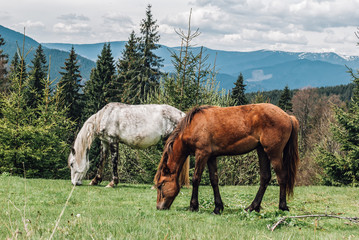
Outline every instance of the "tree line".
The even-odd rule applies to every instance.
[[[87,82],[83,83],[75,50],[73,46],[60,72],[61,78],[56,84],[49,77],[48,73],[51,66],[51,59],[47,59],[40,44],[37,49],[27,73],[26,54],[20,48],[9,65],[7,57],[1,49],[2,45],[6,44],[0,36],[0,173],[9,173],[13,175],[22,175],[26,172],[27,177],[56,178],[69,178],[69,171],[67,167],[67,156],[76,134],[86,119],[110,102],[120,102],[130,104],[165,103],[186,111],[197,105],[206,105],[231,106],[252,103],[270,102],[277,105],[287,112],[296,116],[301,124],[299,140],[302,163],[298,180],[300,184],[357,185],[359,180],[359,73],[352,70],[348,71],[354,82],[350,85],[327,88],[292,90],[288,88],[267,92],[245,93],[244,75],[240,74],[231,91],[219,90],[216,78],[217,71],[215,63],[207,63],[208,56],[203,48],[197,53],[192,52],[192,41],[200,35],[199,29],[192,30],[190,13],[187,30],[176,29],[180,42],[180,48],[170,53],[175,71],[170,73],[161,72],[163,59],[155,54],[160,38],[157,22],[151,13],[151,5],[147,5],[145,18],[141,20],[139,34],[131,33],[119,60],[113,58],[110,44],[105,43]],[[121,181],[140,183],[151,183],[162,153],[163,143],[157,145],[145,150],[137,150],[124,146],[120,146],[120,160],[119,175]],[[221,157],[218,163],[221,184],[253,184],[259,181],[257,157],[255,152],[240,156]],[[95,142],[90,152],[91,166],[88,177],[94,174],[99,152],[99,142]],[[204,173],[204,183],[209,182]],[[195,164],[192,158],[191,167]]]

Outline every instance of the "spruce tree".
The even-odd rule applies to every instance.
[[[10,72],[9,76],[10,80],[11,81],[16,77],[23,80],[24,81],[27,77],[26,67],[26,63],[24,59],[20,59],[18,52],[16,52],[13,57],[10,66]]]
[[[118,60],[117,69],[118,74],[115,82],[114,80],[110,86],[112,101],[122,102],[129,103],[135,102],[135,94],[137,86],[136,80],[140,74],[140,69],[141,55],[138,48],[139,48],[138,43],[139,40],[136,36],[134,31],[132,31],[128,41],[125,45],[125,49],[123,50],[121,59]]]
[[[291,94],[289,89],[286,85],[281,95],[279,100],[279,104],[278,106],[285,111],[290,111],[291,113],[292,109]]]
[[[2,46],[6,44],[5,43],[4,39],[0,36],[0,92],[3,92],[7,90],[9,83],[7,76],[7,71],[8,55],[3,52],[3,49],[1,49]]]
[[[108,89],[109,84],[115,76],[115,70],[116,72],[114,61],[111,50],[110,44],[105,43],[101,52],[101,54],[96,62],[96,67],[92,69],[89,81],[86,82],[84,90],[85,106],[85,112],[83,121],[98,111],[107,104],[110,100],[110,93]]]
[[[128,95],[131,96],[130,103],[134,104],[138,104],[144,101],[148,94],[152,93],[158,88],[161,75],[160,69],[163,65],[162,66],[163,59],[155,54],[154,51],[160,47],[157,43],[159,42],[160,36],[157,29],[158,29],[157,20],[154,20],[152,14],[151,9],[151,5],[148,5],[146,11],[146,18],[141,21],[140,28],[141,35],[139,45],[139,52],[141,53],[140,68],[137,75],[133,78],[130,81],[131,88],[127,88],[129,91]]]
[[[235,83],[235,87],[232,89],[231,96],[237,106],[239,105],[243,105],[248,104],[248,101],[245,95],[245,89],[246,85],[244,83],[244,79],[242,73],[239,75],[236,82]]]
[[[59,73],[62,75],[62,76],[57,86],[61,89],[59,96],[61,100],[61,105],[63,108],[67,108],[67,117],[75,121],[79,122],[82,113],[83,107],[83,103],[82,94],[80,93],[81,87],[81,80],[82,78],[80,73],[79,68],[77,57],[73,45],[68,58],[66,59],[65,66],[60,68],[65,71]]]
[[[27,94],[27,101],[29,105],[33,108],[36,108],[39,103],[43,97],[43,93],[45,88],[45,81],[47,73],[47,65],[46,57],[43,51],[41,44],[40,44],[36,50],[33,60],[31,61],[32,63],[31,69],[29,73],[29,82],[28,86],[29,88]]]

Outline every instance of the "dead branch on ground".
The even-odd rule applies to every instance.
[[[323,218],[321,217],[332,218],[343,219],[348,220],[354,223],[359,223],[359,217],[347,217],[335,215],[329,214],[315,214],[311,215],[307,215],[291,216],[286,216],[279,219],[276,223],[271,226],[269,225],[267,226],[269,230],[274,231],[278,225],[279,225],[285,221],[287,219],[305,218],[314,217]]]

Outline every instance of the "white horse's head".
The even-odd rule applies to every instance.
[[[71,171],[71,181],[73,185],[81,185],[83,177],[86,175],[87,171],[89,168],[89,159],[88,152],[90,151],[86,151],[86,154],[76,154],[76,152],[74,148],[72,148],[68,158],[68,164]]]

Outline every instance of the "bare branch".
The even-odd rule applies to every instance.
[[[274,231],[276,227],[282,223],[287,219],[305,218],[314,217],[323,217],[332,218],[343,219],[348,220],[354,223],[359,223],[359,217],[347,217],[334,215],[326,214],[315,214],[311,215],[307,215],[291,216],[286,216],[279,219],[276,223],[271,226],[269,225],[267,226],[269,230]]]

